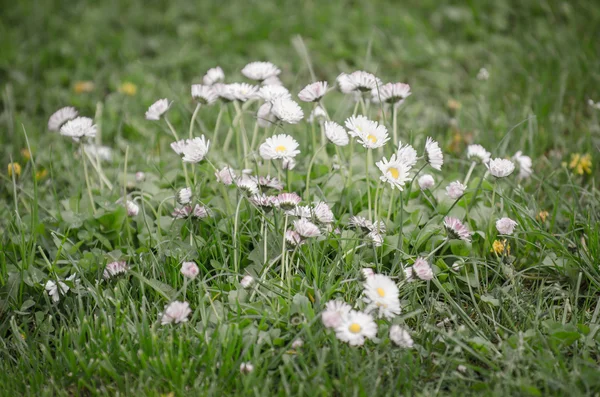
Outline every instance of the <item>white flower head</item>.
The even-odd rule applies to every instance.
[[[321,316],[323,324],[326,328],[335,328],[341,325],[344,317],[348,315],[351,310],[351,306],[346,303],[342,301],[336,300],[332,300],[327,302],[325,310],[322,312]]]
[[[211,86],[216,95],[224,102],[228,102],[232,101],[236,99],[229,84],[219,83],[215,83],[215,84]]]
[[[342,341],[346,342],[352,346],[358,346],[363,345],[366,339],[371,339],[375,338],[377,331],[377,325],[374,321],[372,315],[352,310],[342,318],[341,324],[335,328],[337,338]]]
[[[223,71],[220,66],[216,66],[216,67],[209,69],[206,73],[203,78],[203,81],[204,85],[211,86],[217,83],[219,83],[223,81],[225,76]]]
[[[389,183],[392,187],[403,191],[406,182],[410,181],[410,175],[409,177],[410,167],[397,158],[396,154],[394,154],[390,157],[389,161],[385,158],[375,164],[378,166],[383,175],[379,177],[381,181]]]
[[[370,92],[378,87],[382,86],[381,80],[372,74],[364,71],[355,71],[354,73],[348,74],[343,73],[338,76],[337,81],[340,90],[345,94],[355,93]]]
[[[508,235],[512,235],[514,232],[515,227],[517,226],[517,222],[507,217],[503,217],[503,218],[497,220],[496,223],[496,228],[500,234]]]
[[[191,211],[191,215],[195,218],[202,219],[202,218],[206,218],[211,216],[211,212],[209,208],[206,207],[199,204],[196,204]]]
[[[277,85],[267,85],[261,87],[258,91],[257,96],[262,99],[266,102],[272,102],[280,98],[286,98],[291,99],[291,95],[289,91],[285,87]]]
[[[370,120],[364,116],[360,115],[358,116],[352,116],[346,120],[345,124],[350,136],[359,138],[359,142],[367,148],[375,148],[383,146],[389,139],[386,127],[374,121]]]
[[[257,112],[257,123],[260,128],[265,128],[271,125],[276,122],[276,118],[271,111],[273,106],[271,102],[264,102],[259,108]]]
[[[327,138],[333,143],[338,146],[344,146],[348,145],[349,141],[349,137],[347,131],[340,125],[333,121],[325,121],[324,126],[324,131]]]
[[[128,216],[133,217],[138,215],[139,211],[139,206],[135,203],[133,201],[127,200],[125,206]]]
[[[513,162],[506,159],[497,158],[489,161],[487,165],[490,173],[496,178],[500,178],[508,176],[515,170],[515,166]]]
[[[266,141],[260,146],[259,151],[262,158],[266,160],[277,159],[288,159],[294,157],[301,152],[298,150],[299,144],[293,137],[285,134],[280,134],[266,139]]]
[[[299,233],[293,230],[286,230],[284,237],[285,237],[286,243],[294,247],[302,244],[303,240]]]
[[[48,129],[51,131],[59,131],[62,126],[67,122],[74,119],[78,116],[78,111],[73,107],[63,107],[51,115],[48,121]]]
[[[418,257],[412,267],[412,272],[419,278],[426,281],[433,279],[433,271],[431,267],[425,258]]]
[[[363,280],[367,280],[369,278],[374,276],[375,274],[373,269],[371,268],[362,268],[360,272],[361,272],[361,276]]]
[[[393,280],[387,276],[380,274],[374,274],[373,276],[367,277],[364,286],[364,300],[368,305],[365,311],[368,313],[376,311],[379,317],[384,317],[390,319],[401,313],[398,288]]]
[[[191,188],[187,187],[186,188],[180,189],[177,193],[177,199],[178,203],[183,205],[188,204],[191,200],[192,196],[192,192]]]
[[[334,220],[334,215],[330,208],[326,203],[322,202],[318,202],[313,209],[314,215],[317,221],[323,224],[331,224]]]
[[[240,285],[244,288],[246,289],[250,287],[254,282],[254,278],[251,275],[247,274],[240,280]]]
[[[417,151],[409,144],[401,145],[396,153],[398,160],[402,161],[409,169],[415,165],[417,161]]]
[[[252,363],[248,362],[243,362],[240,366],[240,372],[243,374],[247,374],[251,373],[254,369],[254,367]]]
[[[250,196],[257,194],[258,194],[259,190],[258,184],[251,178],[246,175],[242,175],[244,176],[235,179],[236,186],[246,194]]]
[[[160,120],[163,114],[167,112],[171,104],[168,99],[164,98],[159,100],[152,104],[146,112],[144,117],[148,120],[152,120],[155,121]]]
[[[471,233],[468,229],[458,218],[448,216],[444,218],[444,225],[451,238],[460,239],[467,242],[471,241]]]
[[[428,174],[423,174],[425,175],[420,176],[418,180],[418,184],[421,190],[426,190],[430,189],[435,185],[435,181],[432,175]]]
[[[136,171],[135,178],[136,182],[142,182],[144,181],[146,176],[144,172],[138,171],[137,173]]]
[[[523,155],[521,151],[519,151],[511,158],[518,163],[519,167],[519,171],[518,178],[521,179],[525,179],[531,176],[533,172],[532,167],[532,160],[529,156]]]
[[[96,137],[96,125],[93,124],[93,119],[86,117],[78,117],[73,119],[66,122],[60,129],[60,134],[71,138],[75,141],[79,141],[81,139],[85,137]]]
[[[110,162],[112,160],[113,152],[111,148],[107,146],[103,146],[92,144],[86,144],[82,147],[88,155],[93,158],[97,158],[102,161]]]
[[[164,325],[173,323],[177,324],[180,323],[187,322],[189,314],[191,314],[191,310],[188,302],[174,301],[165,307],[165,311],[162,313],[161,324]]]
[[[233,184],[234,180],[236,177],[235,171],[230,167],[226,166],[216,172],[215,171],[215,175],[217,182],[222,183],[225,185],[229,185]]]
[[[273,105],[271,109],[271,112],[277,119],[289,124],[296,124],[304,118],[304,114],[301,108],[297,103],[289,98],[281,97],[276,99],[272,103]]]
[[[376,231],[370,231],[366,236],[367,240],[375,247],[379,247],[383,245],[384,239],[383,235],[380,232]]]
[[[285,170],[293,170],[297,164],[294,158],[283,158],[282,161],[282,169]]]
[[[209,149],[210,145],[210,141],[205,139],[204,135],[191,139],[187,139],[178,141],[171,144],[171,148],[179,155],[183,155],[182,160],[189,163],[198,163],[203,160],[207,153]]]
[[[464,185],[459,181],[454,181],[449,184],[446,188],[447,194],[451,199],[457,199],[461,197],[464,193],[467,188],[468,187]]]
[[[251,196],[248,200],[256,206],[261,208],[265,211],[270,211],[273,207],[277,206],[277,197],[268,195],[262,193]]]
[[[397,106],[401,105],[406,98],[411,95],[411,89],[409,85],[404,83],[388,83],[381,86],[377,87],[371,90],[372,100],[377,103],[381,102],[393,104]]]
[[[478,71],[477,77],[478,80],[485,81],[489,79],[489,73],[487,69],[483,67]]]
[[[327,114],[326,112],[321,106],[317,105],[311,112],[307,120],[310,124],[311,123],[316,120],[323,120],[327,118]]]
[[[115,262],[108,263],[105,268],[103,272],[103,278],[105,279],[109,279],[114,277],[120,274],[124,274],[128,269],[127,263],[124,261],[113,261]]]
[[[478,144],[472,144],[467,147],[467,157],[470,159],[474,158],[479,160],[483,163],[487,163],[489,160],[491,156],[490,152],[489,152],[482,146]]]
[[[52,298],[53,302],[60,302],[60,296],[65,295],[70,289],[70,287],[62,281],[60,280],[56,282],[52,280],[48,280],[44,285],[44,287],[50,297]],[[72,280],[75,275],[74,273],[71,277],[67,278],[67,280]]]
[[[180,273],[184,276],[190,279],[194,279],[199,273],[199,269],[196,263],[192,261],[182,262]]]
[[[431,165],[431,167],[437,170],[441,170],[443,163],[443,154],[437,142],[432,139],[433,138],[428,137],[426,141],[425,149],[425,153],[427,162]]]
[[[304,344],[303,340],[301,339],[295,339],[292,344],[291,346],[293,349],[297,349],[301,348]]]
[[[309,84],[303,89],[298,93],[298,98],[305,102],[317,102],[326,94],[328,85],[327,81],[321,81]]]
[[[308,238],[320,236],[321,232],[316,225],[305,218],[301,218],[294,221],[294,228],[297,233],[304,238]]]
[[[223,98],[224,94],[226,98],[230,100],[237,100],[241,102],[245,102],[250,99],[254,98],[258,90],[257,86],[244,83],[231,83],[233,84],[228,84],[226,89],[219,95]],[[219,89],[216,91],[219,92]]]
[[[282,193],[277,196],[277,204],[281,209],[286,210],[291,210],[295,209],[297,205],[301,202],[301,198],[298,194],[291,192],[293,193]]]
[[[211,86],[206,85],[195,84],[191,86],[191,94],[194,99],[200,103],[205,105],[209,105],[215,103],[219,96]]]
[[[280,80],[278,76],[271,76],[262,81],[261,84],[262,86],[273,85],[277,85],[282,86],[283,84],[281,80]]]
[[[414,344],[413,340],[408,332],[404,329],[398,325],[393,325],[390,329],[389,335],[392,342],[393,342],[398,346],[402,348],[412,348]]]
[[[263,81],[270,77],[274,77],[280,74],[281,70],[273,64],[269,62],[251,62],[244,67],[241,72],[244,76],[252,80]]]
[[[407,266],[404,270],[405,281],[408,282],[412,282],[414,281],[414,277],[415,275],[412,266],[408,267]]]

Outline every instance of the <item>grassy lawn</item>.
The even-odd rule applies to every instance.
[[[559,396],[600,395],[600,196],[597,186],[600,133],[600,31],[600,5],[590,1],[368,1],[115,1],[94,2],[19,1],[2,7],[0,22],[0,379],[0,396],[148,395],[155,396],[240,395],[492,395]],[[339,147],[324,138],[324,120],[307,121],[314,104],[299,101],[297,93],[314,80],[335,86],[338,75],[360,70],[375,74],[384,82],[408,82],[412,92],[396,110],[371,99],[371,94],[345,95],[336,87],[321,100],[329,119],[343,125],[352,114],[363,115],[386,127],[391,139],[381,148],[365,149],[358,139]],[[190,95],[190,84],[202,84],[207,69],[220,65],[228,82],[256,83],[241,75],[242,68],[251,61],[270,61],[282,70],[279,78],[305,112],[302,122],[256,124],[261,99],[216,103],[198,107]],[[328,329],[324,312],[330,300],[346,301],[354,310],[369,312],[366,269],[389,277],[397,287],[401,312],[380,319],[381,307],[370,312],[378,332],[356,347],[346,343],[338,330]],[[296,246],[285,240],[285,230],[300,230],[303,217],[258,205],[243,189],[243,179],[226,186],[214,174],[225,166],[257,176],[278,177],[284,192],[297,192],[303,206],[315,206],[309,217],[321,234]],[[95,122],[97,135],[87,141],[110,147],[110,158],[82,150],[82,143],[48,130],[48,117],[66,105]],[[400,192],[376,163],[397,151],[396,141],[413,146],[419,156]],[[267,160],[260,146],[275,134],[290,134],[299,144],[295,168],[286,170],[281,159]],[[512,159],[518,168],[510,175],[496,179],[484,165],[466,157],[468,145],[481,144],[497,159]],[[174,137],[204,136],[211,144],[203,160],[189,165],[171,149]],[[189,186],[192,202],[209,215],[174,218],[180,189]],[[172,301],[187,302],[191,311],[184,322],[164,324]],[[368,234],[351,228],[351,215],[385,223],[385,229]],[[143,117],[149,106],[162,97],[174,102],[157,122]],[[440,171],[424,153],[428,136],[438,142],[445,160]],[[444,225],[446,216],[458,218],[471,233],[469,241],[458,239]],[[406,269],[423,257],[434,276],[406,278]],[[407,330],[413,342],[399,347],[389,335],[395,325]],[[328,203],[334,222],[315,219],[317,202]],[[505,216],[517,222],[514,233],[500,233],[495,222]],[[445,188],[454,180],[466,184],[465,192],[452,199]],[[125,262],[125,272],[105,279],[107,263]],[[182,275],[182,263],[194,261],[200,271],[194,279]],[[513,156],[519,151],[533,160],[530,176]],[[425,173],[434,176],[434,186],[422,190],[418,182]]]

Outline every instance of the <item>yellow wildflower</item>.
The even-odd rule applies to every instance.
[[[84,93],[88,93],[93,91],[95,87],[94,83],[91,81],[79,81],[75,83],[74,88],[75,93],[79,94]]]
[[[130,82],[125,82],[121,84],[119,88],[119,92],[129,96],[134,96],[137,92],[137,86],[134,84]]]
[[[25,148],[21,149],[21,154],[25,161],[29,161],[31,158],[31,154],[28,148]]]
[[[501,240],[495,240],[492,246],[491,252],[495,252],[497,255],[501,255],[505,253],[510,256],[510,244],[506,241],[508,240],[499,241]]]
[[[39,181],[45,179],[48,175],[48,171],[45,169],[44,169],[36,172],[35,177],[36,181]]]
[[[575,174],[582,175],[585,173],[591,174],[591,169],[592,165],[591,156],[589,153],[584,155],[578,154],[580,153],[576,153],[571,155],[571,161],[568,168],[571,168]]]
[[[14,172],[15,177],[18,178],[21,174],[22,169],[21,168],[20,164],[16,162],[14,162],[8,164],[8,176],[12,178]]]
[[[537,216],[536,218],[542,222],[545,222],[549,214],[548,211],[540,211]]]

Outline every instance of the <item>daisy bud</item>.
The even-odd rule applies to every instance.
[[[413,348],[414,343],[409,333],[398,325],[393,325],[390,329],[390,340],[400,347],[405,348]]]
[[[245,363],[242,363],[240,366],[240,372],[243,374],[247,374],[251,373],[254,369],[254,366],[249,362]]]
[[[412,267],[408,267],[404,269],[405,281],[408,282],[413,282],[414,280],[414,272]]]
[[[361,275],[364,280],[368,279],[373,276],[374,276],[375,273],[374,273],[373,269],[369,268],[362,268],[361,271]]]
[[[178,203],[183,205],[188,204],[191,200],[192,195],[192,191],[191,188],[187,187],[178,191],[177,195],[177,199]]]
[[[501,234],[508,235],[512,235],[517,224],[514,220],[513,220],[509,218],[505,217],[500,219],[496,221],[496,227],[499,233]]]
[[[220,170],[214,173],[217,180],[217,182],[223,183],[225,185],[232,185],[236,176],[235,172],[229,166],[225,166]]]
[[[433,176],[429,174],[425,174],[418,178],[418,183],[421,190],[427,190],[431,188],[435,185],[435,182]]]
[[[427,161],[431,166],[433,168],[440,171],[443,164],[443,154],[437,142],[432,139],[433,138],[428,137],[426,141],[425,152],[425,156]]]
[[[186,277],[190,279],[194,279],[199,273],[199,269],[196,263],[192,261],[188,262],[183,262],[181,268],[181,273]]]
[[[252,285],[254,281],[253,277],[249,275],[245,275],[240,281],[240,284],[243,288],[247,289],[248,288]]]
[[[169,108],[171,104],[168,99],[164,98],[157,101],[151,105],[145,114],[146,119],[155,121],[159,120],[165,114]]]
[[[145,180],[145,173],[143,172],[136,172],[135,176],[135,180],[138,182],[141,182]]]
[[[461,197],[464,193],[467,187],[460,182],[458,181],[454,181],[449,184],[446,189],[447,193],[448,196],[452,199],[457,199]]]
[[[413,273],[418,277],[423,280],[432,280],[434,275],[431,267],[425,258],[418,258],[413,265],[412,268]]]
[[[133,217],[138,215],[139,211],[139,206],[132,201],[127,200],[126,203],[126,208],[128,216]]]
[[[105,279],[109,279],[118,275],[121,274],[125,273],[128,269],[128,267],[125,261],[117,261],[107,264],[103,273],[103,278]]]
[[[291,346],[294,349],[298,349],[302,347],[304,343],[302,339],[298,339],[294,340]]]
[[[177,324],[180,323],[187,322],[189,314],[191,314],[191,310],[188,302],[174,301],[165,307],[164,313],[162,313],[161,324],[164,325],[173,323]]]
[[[504,159],[496,158],[497,159],[490,160],[488,164],[487,164],[489,171],[494,177],[499,178],[505,177],[510,175],[514,171],[515,167],[514,163],[512,161]]]

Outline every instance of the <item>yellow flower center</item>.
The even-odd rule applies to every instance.
[[[388,171],[394,179],[398,179],[399,175],[399,172],[397,168],[391,167],[393,168],[389,168]]]
[[[367,140],[372,141],[370,142],[375,143],[377,142],[377,138],[374,135],[370,134],[367,136]]]
[[[355,334],[360,332],[361,331],[361,327],[360,325],[356,323],[352,323],[348,328],[350,332]]]
[[[380,297],[385,297],[385,290],[382,288],[380,287],[376,289],[377,293]]]
[[[282,145],[280,145],[275,148],[275,151],[279,153],[282,152],[286,151],[286,147]]]

